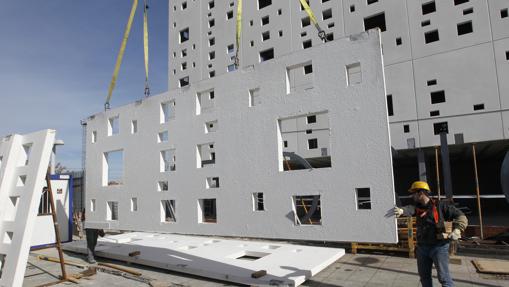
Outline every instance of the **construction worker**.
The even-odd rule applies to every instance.
[[[428,184],[422,181],[417,181],[413,183],[408,191],[413,195],[414,204],[405,206],[401,208],[397,207],[394,208],[394,214],[398,217],[403,215],[408,216],[416,216],[417,234],[417,251],[416,249],[418,271],[421,283],[423,287],[432,287],[432,265],[434,264],[437,271],[438,279],[442,286],[447,287],[455,286],[449,273],[449,244],[450,240],[458,240],[461,236],[461,232],[465,230],[468,224],[465,214],[448,202],[444,201],[437,201],[431,198],[431,191]],[[452,232],[446,234],[444,221],[452,221],[453,225]]]
[[[99,236],[103,237],[106,235],[105,234],[104,230],[100,229],[85,228],[86,241],[87,245],[87,259],[88,263],[92,264],[96,264],[97,263],[95,259],[95,248],[97,244],[97,241]],[[85,209],[83,209],[82,214],[82,220],[85,221]]]

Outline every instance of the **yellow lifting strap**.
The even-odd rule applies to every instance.
[[[312,24],[315,26],[318,31],[318,35],[321,40],[325,42],[327,42],[326,36],[325,35],[325,31],[321,29],[313,12],[308,4],[306,0],[300,0],[300,2],[302,6],[308,15]]]
[[[149,45],[148,24],[148,13],[147,13],[149,6],[148,8],[147,0],[144,0],[144,20],[143,27],[144,49],[144,53],[145,75],[145,92],[144,92],[146,97],[150,96],[150,89],[148,81],[149,77]]]
[[[138,4],[138,0],[133,0],[133,2],[130,14],[126,28],[124,34],[120,49],[116,62],[111,82],[110,82],[108,94],[105,104],[105,110],[109,109],[110,105],[110,102],[114,88],[115,88],[116,82],[124,54],[132,25]]]
[[[237,10],[236,29],[236,48],[235,63],[235,67],[238,68],[240,64],[240,45],[241,41],[242,21],[242,0],[238,0],[237,5]]]

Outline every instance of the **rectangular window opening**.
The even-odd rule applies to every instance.
[[[312,40],[306,40],[305,42],[304,40],[302,44],[303,48],[304,49],[311,48],[312,46]]]
[[[107,209],[106,220],[110,221],[114,221],[118,220],[118,202],[114,201],[108,201],[107,204]]]
[[[116,116],[109,118],[108,123],[108,136],[119,134],[119,116]]]
[[[256,89],[250,89],[249,92],[249,107],[253,107],[257,105],[261,104],[260,89],[258,88],[254,88]]]
[[[434,135],[438,135],[442,132],[444,132],[448,134],[448,122],[438,122],[433,124],[434,134]]]
[[[484,104],[477,104],[473,106],[474,111],[482,110],[486,109],[485,108]]]
[[[183,43],[189,40],[189,28],[186,28],[182,30],[179,33],[180,39],[180,43]]]
[[[207,189],[218,188],[220,187],[219,182],[219,177],[207,177],[206,180],[206,187]]]
[[[322,13],[322,19],[325,20],[332,18],[333,14],[332,16],[332,9],[326,9],[328,10],[324,10]]]
[[[258,8],[259,10],[271,5],[272,4],[272,0],[258,0]]]
[[[262,41],[265,41],[270,39],[270,32],[268,31],[266,31],[262,33]]]
[[[435,111],[430,111],[430,117],[438,116],[440,115],[440,111],[438,110],[433,110]]]
[[[6,255],[4,254],[0,254],[0,279],[2,276],[3,268],[5,265],[6,259]]]
[[[214,145],[214,143],[207,143],[205,144],[201,144],[197,146],[197,168],[202,168],[208,166],[214,166],[216,161],[216,155]]]
[[[328,111],[311,114],[302,115],[278,120],[279,165],[279,171],[293,171],[307,169],[330,168],[332,164],[330,152],[331,143]]]
[[[106,152],[103,155],[103,186],[114,186],[123,184],[123,151],[121,150]]]
[[[212,121],[210,121],[205,123],[205,133],[212,133],[217,131],[218,127],[218,121],[216,120]]]
[[[208,90],[197,93],[196,108],[196,114],[198,115],[204,113],[213,111],[215,107],[215,94],[213,89],[209,89],[211,90]]]
[[[180,87],[184,87],[189,85],[189,76],[186,76],[186,77],[179,79],[179,85]]]
[[[168,142],[169,136],[169,135],[168,131],[162,131],[164,132],[159,132],[158,135],[158,143]]]
[[[454,5],[458,5],[469,2],[469,0],[454,0]]]
[[[427,82],[427,86],[432,86],[437,85],[437,80],[435,79],[431,80],[428,80]]]
[[[426,44],[434,42],[439,41],[439,34],[438,30],[431,30],[433,31],[426,32],[425,35],[425,42]]]
[[[274,58],[274,50],[275,49],[271,48],[260,52],[259,55],[259,61],[262,62],[270,60]]]
[[[160,153],[160,172],[176,171],[176,149],[171,149],[167,150],[162,150]]]
[[[387,102],[388,116],[392,116],[394,115],[393,108],[393,102],[392,95],[387,95]]]
[[[322,225],[320,195],[305,195],[303,196],[294,196],[293,199],[294,206],[295,224],[298,225]]]
[[[199,215],[198,220],[199,218],[199,223],[217,223],[216,201],[216,199],[200,199],[199,202],[199,210],[198,208]]]
[[[386,31],[386,26],[385,13],[382,12],[382,13],[374,15],[364,18],[364,23],[365,31],[375,28],[380,28],[382,32]]]
[[[500,13],[501,18],[507,18],[509,15],[509,13],[507,8],[503,9],[502,10],[501,8]]]
[[[255,192],[257,193],[253,193],[253,210],[256,211],[263,211],[265,210],[264,205],[264,194],[261,192]]]
[[[227,20],[230,19],[234,18],[233,17],[233,11],[228,11],[226,15]]]
[[[269,16],[265,16],[261,18],[261,24],[262,26],[265,25],[269,24]]]
[[[161,203],[161,222],[176,222],[176,217],[175,200],[162,200]]]
[[[175,117],[175,113],[176,103],[174,100],[170,100],[172,101],[169,101],[161,103],[160,108],[160,123],[166,123],[168,122]]]
[[[91,140],[92,143],[96,143],[97,141],[97,131],[93,131],[92,133]]]
[[[357,210],[369,210],[371,209],[371,205],[370,188],[356,188]]]
[[[168,181],[159,181],[157,187],[159,192],[168,191]]]
[[[465,15],[472,14],[474,10],[472,9],[474,8],[467,8],[469,9],[464,9],[463,11],[463,15]]]
[[[468,21],[466,22],[465,22],[457,24],[457,30],[458,36],[468,34],[473,32],[473,30],[472,21]]]
[[[138,203],[137,198],[131,198],[131,212],[135,212],[138,211]]]
[[[309,16],[302,18],[301,21],[301,27],[303,28],[309,26],[311,23]]]
[[[378,0],[367,0],[367,5],[371,5],[372,4],[378,2]]]
[[[404,130],[404,133],[409,133],[410,132],[410,128],[409,125],[405,125],[403,126]]]
[[[362,81],[362,75],[361,66],[359,62],[358,62],[346,66],[347,76],[347,85],[350,86],[360,84]]]
[[[131,134],[136,134],[138,131],[138,124],[137,120],[132,120],[131,123]]]
[[[396,44],[397,46],[402,45],[402,38],[401,37],[397,37],[396,40]]]
[[[95,212],[96,210],[96,199],[91,199],[90,202],[90,210],[91,212]]]
[[[439,90],[441,91],[437,91],[431,92],[430,97],[431,95],[431,104],[433,104],[442,103],[446,101],[445,96],[445,91],[443,90]]]
[[[432,1],[422,4],[422,15],[424,15],[432,13],[436,11],[436,6],[435,1]]]

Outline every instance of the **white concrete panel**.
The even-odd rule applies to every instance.
[[[321,45],[256,65],[251,69],[238,71],[193,84],[189,87],[146,99],[140,104],[133,104],[95,115],[87,121],[87,210],[90,210],[90,200],[95,199],[97,210],[87,214],[87,227],[107,226],[116,229],[234,236],[344,241],[396,242],[395,220],[384,216],[394,203],[391,157],[382,63],[378,33],[371,32]],[[328,110],[330,124],[332,168],[282,172],[282,142],[278,129],[278,120],[301,115],[314,114]],[[293,197],[297,195],[321,195],[321,225],[298,225],[294,224]],[[313,61],[314,87],[309,90],[286,94],[286,68],[308,61]],[[103,152],[123,150],[123,167],[124,181],[122,185],[102,186]],[[200,223],[198,204],[200,199],[217,199],[217,223]],[[216,104],[213,111],[196,116],[196,102],[197,94],[214,88]],[[199,145],[214,143],[216,161],[213,166],[198,167],[197,149]],[[159,163],[160,150],[176,149],[176,170],[161,173]],[[160,200],[176,200],[176,223],[161,222]],[[371,210],[357,210],[355,188],[371,187]],[[346,66],[360,61],[362,73],[362,83],[347,87]],[[160,125],[160,104],[169,100],[176,100],[175,118]],[[257,212],[252,211],[252,194],[256,192],[264,192],[266,211]],[[107,118],[119,114],[120,130],[119,135],[107,136]],[[107,201],[119,202],[119,220],[106,220]],[[249,90],[259,88],[261,104],[250,108],[248,102]],[[219,176],[220,188],[206,189],[206,177]],[[215,133],[204,133],[204,123],[216,120],[220,124]],[[158,143],[157,135],[163,129],[169,131],[169,142]],[[135,117],[138,121],[138,134],[129,133],[129,123]],[[138,198],[138,212],[130,212],[130,200],[134,197]],[[158,181],[168,181],[168,191],[158,191]],[[91,136],[94,132],[98,135],[96,143],[91,143]],[[364,230],[371,230],[369,238]]]
[[[344,255],[344,249],[317,247],[289,244],[277,242],[250,241],[232,240],[221,238],[202,237],[136,232],[100,238],[96,250],[98,256],[175,271],[253,286],[267,286],[271,285],[284,286],[298,286],[321,271]],[[82,253],[86,253],[86,246],[74,243],[65,245],[65,250]],[[260,270],[266,270],[268,274],[256,279],[251,277],[251,274]],[[127,255],[134,251],[140,251],[140,255],[133,257]]]
[[[509,83],[508,79],[509,71],[509,38],[506,38],[501,40],[493,42],[494,48],[495,58],[498,80],[501,109],[505,110],[509,109]],[[509,31],[509,25],[508,28]]]
[[[501,112],[491,112],[474,115],[465,115],[457,117],[450,117],[435,119],[423,120],[419,121],[419,129],[422,146],[432,146],[441,144],[439,135],[434,135],[434,131],[433,124],[440,122],[448,122],[448,144],[455,144],[455,134],[463,134],[464,142],[467,143],[492,140],[499,140],[504,139],[501,117]]]
[[[406,1],[396,0],[392,0],[378,1],[372,4],[367,4],[367,1],[349,0],[343,0],[345,34],[348,35],[358,33],[365,30],[364,19],[381,13],[385,13],[385,19],[386,31],[382,32],[382,43],[385,65],[390,65],[411,59],[411,41],[410,37],[407,13],[407,6]],[[397,45],[397,38],[401,38],[401,44]],[[354,11],[352,12],[350,7],[354,7]]]
[[[488,0],[489,11],[490,15],[492,35],[493,39],[496,40],[509,37],[509,14],[506,18],[504,10],[509,12],[509,0]]]
[[[403,63],[386,66],[384,71],[385,73],[387,95],[392,95],[393,105],[393,115],[389,117],[390,122],[396,122],[415,119],[417,118],[417,110],[414,86],[413,62],[408,61]]]
[[[49,163],[51,152],[55,139],[55,130],[45,130],[39,132],[23,135],[11,135],[0,139],[0,156],[1,160],[0,173],[0,258],[0,286],[18,287],[22,285],[38,206],[45,177]]]
[[[492,44],[487,44],[479,45],[451,52],[439,54],[414,61],[415,82],[419,119],[426,119],[430,118],[430,112],[439,110],[440,116],[448,116],[500,110],[500,104],[497,86],[496,70],[494,65]],[[445,102],[432,104],[431,92],[444,91],[445,95]],[[474,105],[484,104],[484,109],[480,110],[474,110]],[[436,80],[436,84],[428,85],[428,81]]]
[[[410,22],[410,31],[412,43],[412,53],[414,58],[418,58],[487,42],[491,40],[490,22],[486,0],[477,0],[455,5],[454,1],[435,1],[436,11],[428,14],[423,15],[422,5],[432,1],[421,1],[407,0],[408,10]],[[472,22],[473,33],[458,35],[457,24],[468,22]],[[439,40],[434,42],[428,43],[425,42],[425,33],[429,32],[434,30],[438,30]],[[466,9],[473,9],[471,14],[463,14]],[[428,25],[422,24],[428,21]]]

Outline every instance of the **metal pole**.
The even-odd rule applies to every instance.
[[[418,159],[419,176],[419,180],[427,182],[427,175],[426,164],[425,155],[422,149],[419,149],[417,153]]]
[[[439,147],[435,146],[435,160],[436,170],[437,188],[438,200],[440,201],[441,194],[440,183],[440,178],[439,161],[438,152],[438,148]]]
[[[480,232],[482,241],[484,239],[483,226],[482,213],[480,197],[480,192],[478,174],[477,162],[476,155],[476,151],[475,144],[472,145],[472,150],[474,163],[475,181],[476,187],[477,203],[478,209],[480,228]]]
[[[52,191],[50,179],[50,169],[48,168],[47,174],[46,176],[47,190],[51,207],[51,212],[54,225],[55,236],[56,240],[56,244],[59,256],[62,274],[62,278],[60,279],[67,280],[68,280],[67,273],[66,275],[65,265],[61,244],[60,236],[59,227],[56,215],[56,210]]]
[[[444,193],[447,199],[452,202],[453,200],[453,193],[452,180],[450,162],[448,145],[447,138],[447,127],[442,127],[442,131],[440,133],[441,150],[442,164],[442,169],[444,180]]]

